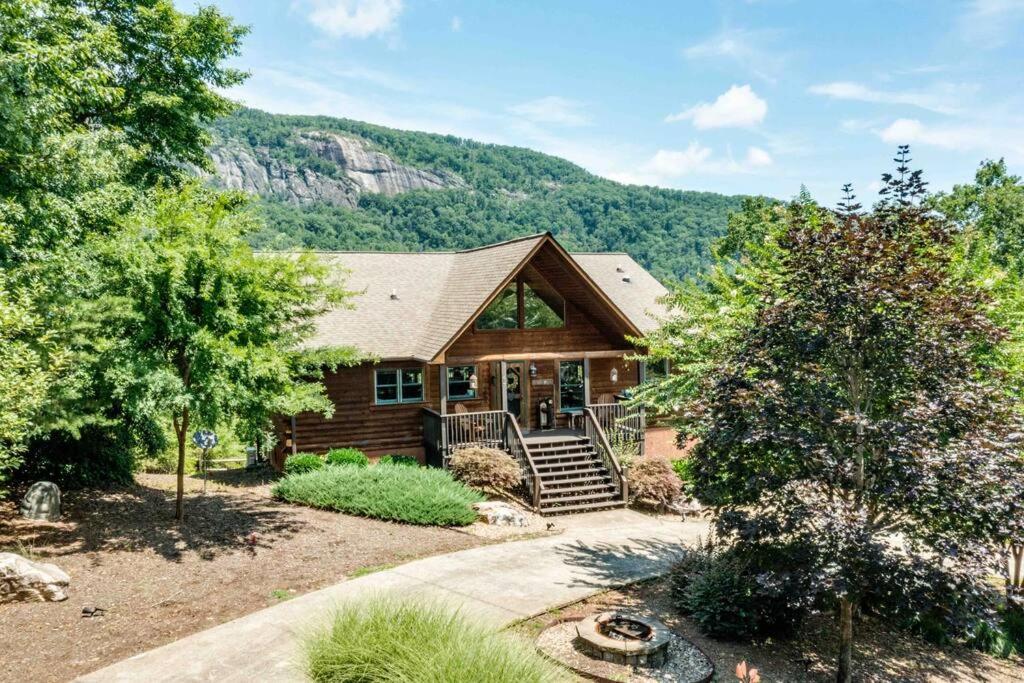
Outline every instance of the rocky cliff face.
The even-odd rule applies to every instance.
[[[413,190],[465,187],[465,183],[454,173],[418,169],[400,164],[385,154],[371,149],[362,140],[331,133],[308,132],[298,134],[293,142],[302,146],[324,161],[331,162],[337,170],[330,175],[308,168],[300,168],[289,162],[275,158],[267,147],[251,149],[238,145],[215,146],[210,151],[217,179],[224,187],[298,203],[320,201],[354,208],[363,192],[390,196]]]

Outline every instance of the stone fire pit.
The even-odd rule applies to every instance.
[[[633,666],[661,666],[664,662],[671,636],[670,631],[659,621],[653,618],[615,612],[604,612],[583,619],[576,626],[580,647],[592,656],[611,662]]]

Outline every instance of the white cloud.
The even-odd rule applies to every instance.
[[[337,37],[367,38],[376,35],[390,33],[396,26],[397,20],[404,8],[402,0],[293,0],[292,7],[304,13],[310,24],[331,35]]]
[[[940,84],[928,92],[916,91],[888,91],[878,90],[857,82],[842,81],[813,85],[807,90],[811,93],[826,96],[834,99],[860,101],[872,103],[908,105],[940,113],[956,113],[965,98],[977,90],[977,86],[958,84]]]
[[[749,147],[741,160],[735,159],[729,150],[724,157],[717,157],[712,149],[694,140],[683,150],[658,149],[654,155],[630,169],[606,173],[607,177],[624,183],[649,185],[674,186],[683,176],[739,174],[753,173],[773,165],[773,159],[765,150],[758,147]]]
[[[566,98],[555,96],[549,96],[526,102],[510,107],[509,111],[537,123],[548,123],[569,126],[582,126],[590,123],[589,117],[581,111],[581,103]]]
[[[1024,159],[1024,133],[1020,126],[1004,126],[973,122],[928,124],[916,119],[901,118],[894,121],[887,127],[873,131],[884,141],[891,144],[917,144],[955,151],[999,155],[1013,161]]]
[[[774,47],[779,37],[779,32],[768,29],[755,30],[731,28],[727,29],[687,48],[682,52],[687,59],[723,59],[732,62],[749,71],[758,77],[770,82],[775,82],[784,69],[789,56]]]
[[[754,93],[750,85],[738,86],[734,85],[712,103],[701,103],[682,112],[667,116],[665,122],[673,122],[691,119],[695,128],[702,129],[729,127],[750,127],[763,121],[767,111],[767,103]]]
[[[956,33],[963,40],[979,48],[995,48],[1006,44],[1014,35],[1016,27],[1024,18],[1024,3],[1020,0],[973,0],[957,22]]]
[[[764,150],[758,147],[752,146],[748,148],[745,162],[746,166],[753,168],[766,167],[772,165],[773,161],[770,155]]]
[[[453,16],[450,23],[451,31],[456,32],[460,32],[462,28],[462,19],[458,16]]]
[[[657,175],[671,177],[685,175],[701,168],[712,155],[712,150],[693,141],[686,149],[681,151],[659,149],[643,169]]]

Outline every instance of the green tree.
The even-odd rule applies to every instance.
[[[244,30],[212,8],[198,8],[193,15],[178,12],[171,0],[24,0],[0,3],[0,269],[4,277],[0,292],[0,308],[17,314],[0,319],[0,338],[19,351],[19,364],[0,364],[0,385],[11,386],[16,373],[46,387],[46,397],[28,400],[29,394],[2,396],[13,419],[0,422],[0,441],[10,453],[23,451],[28,434],[62,428],[74,433],[85,424],[109,419],[110,401],[97,382],[96,362],[107,343],[103,331],[109,308],[97,300],[104,276],[88,247],[90,236],[111,235],[145,189],[161,178],[179,177],[185,172],[181,164],[205,165],[203,149],[209,138],[203,124],[230,111],[233,105],[214,90],[241,82],[244,74],[223,66],[224,59],[237,53]]]
[[[186,445],[192,428],[236,422],[249,432],[264,428],[271,414],[318,411],[328,415],[334,410],[320,383],[314,381],[322,368],[354,360],[355,352],[343,348],[309,357],[299,352],[299,346],[313,330],[313,318],[331,306],[343,304],[348,294],[312,254],[256,255],[243,239],[258,223],[240,195],[219,194],[189,183],[181,190],[158,190],[151,203],[134,215],[120,239],[109,242],[103,250],[109,269],[119,274],[108,283],[112,295],[120,296],[126,317],[108,378],[120,398],[139,412],[163,417],[173,424],[178,450],[176,520],[183,520],[183,485]]]
[[[716,532],[742,556],[764,556],[766,548],[794,565],[774,568],[759,583],[806,586],[807,595],[786,596],[795,604],[833,606],[839,617],[838,681],[851,681],[854,612],[871,610],[882,616],[924,614],[912,598],[926,588],[946,601],[954,584],[958,599],[984,615],[991,606],[986,577],[1005,571],[1001,547],[1024,512],[1021,414],[994,359],[1007,334],[990,316],[993,306],[988,294],[963,272],[957,226],[921,204],[925,188],[919,172],[910,172],[907,149],[901,148],[896,173],[883,175],[882,199],[869,214],[860,212],[849,195],[838,213],[819,207],[803,196],[784,210],[784,219],[750,231],[739,260],[723,262],[706,280],[673,295],[674,315],[655,339],[652,353],[678,360],[679,373],[660,390],[646,389],[662,406],[678,405],[685,431],[700,438],[693,452],[696,491],[714,511]],[[784,576],[803,577],[787,584]]]

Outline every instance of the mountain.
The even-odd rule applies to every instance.
[[[565,160],[526,149],[480,143],[455,137],[397,130],[349,120],[319,116],[274,115],[247,108],[212,124],[213,142],[209,150],[214,167],[213,184],[258,194],[267,226],[250,238],[257,248],[287,248],[301,245],[316,249],[431,250],[468,248],[548,230],[572,251],[626,251],[662,280],[678,279],[697,272],[710,258],[710,243],[724,232],[729,212],[739,209],[743,197],[625,185],[601,178]]]

